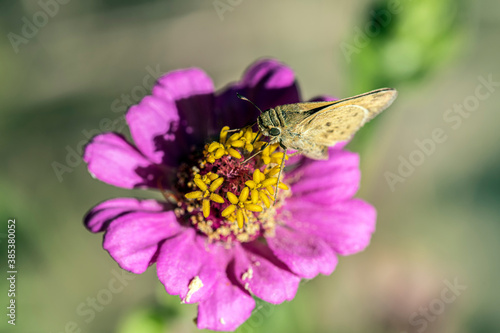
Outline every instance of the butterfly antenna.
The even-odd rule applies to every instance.
[[[243,96],[238,93],[237,92],[237,97],[240,99],[247,101],[250,103],[262,113],[263,113],[263,112],[260,108],[247,98]]]

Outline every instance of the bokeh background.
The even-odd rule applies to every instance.
[[[121,122],[127,104],[136,103],[154,82],[144,79],[148,74],[192,66],[204,68],[213,78],[217,88],[238,79],[246,67],[259,57],[276,57],[294,69],[304,98],[326,93],[342,98],[387,85],[399,89],[399,97],[390,109],[366,126],[348,147],[361,154],[362,183],[358,196],[374,204],[378,211],[377,230],[367,250],[352,257],[342,258],[335,273],[302,283],[294,301],[275,306],[259,303],[260,309],[237,332],[500,332],[500,216],[499,85],[491,85],[489,95],[450,121],[454,106],[474,102],[474,96],[483,79],[500,82],[500,2],[495,0],[300,1],[200,0],[190,1],[72,0],[49,9],[52,13],[43,27],[24,31],[30,37],[12,44],[12,33],[21,36],[25,18],[32,22],[48,1],[1,1],[0,6],[0,134],[0,216],[1,276],[6,276],[6,219],[16,217],[18,263],[17,326],[11,327],[2,312],[0,332],[44,333],[77,332],[111,332],[126,333],[195,332],[196,305],[180,305],[179,298],[165,294],[153,268],[127,282],[127,286],[91,316],[78,313],[79,308],[100,293],[121,270],[101,247],[102,236],[89,233],[83,226],[82,217],[91,206],[110,197],[129,196],[130,192],[92,180],[79,156],[83,143],[112,123],[115,130],[127,133]],[[386,178],[399,173],[401,159],[417,158],[419,148],[414,140],[428,141],[437,127],[445,133],[447,140],[435,144],[435,150],[391,186]],[[437,304],[447,283],[455,281],[467,287],[439,314],[416,324],[411,314]],[[6,277],[0,279],[1,308],[8,306]],[[69,167],[59,178],[54,171],[54,162]],[[137,197],[158,197],[158,193],[136,192]],[[122,94],[133,96],[125,102]]]

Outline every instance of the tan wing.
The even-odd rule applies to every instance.
[[[337,101],[334,105],[339,107],[349,105],[357,105],[366,109],[368,113],[366,121],[370,120],[387,108],[393,103],[397,96],[397,90],[390,88],[383,88],[375,90],[363,94],[348,98]]]
[[[349,140],[359,129],[365,123],[384,110],[393,102],[396,97],[397,93],[394,89],[384,88],[353,97],[341,100],[334,103],[321,109],[317,112],[302,121],[298,126],[305,139],[311,140],[320,145],[333,146],[336,142]]]
[[[307,150],[302,151],[302,154],[309,158],[319,160],[324,160],[328,159],[328,147],[326,146],[317,146],[313,149]]]

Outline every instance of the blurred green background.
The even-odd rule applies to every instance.
[[[196,305],[180,305],[179,298],[165,294],[153,268],[127,282],[127,286],[92,315],[77,310],[89,309],[87,302],[107,289],[109,281],[122,271],[101,247],[102,236],[89,233],[82,225],[82,216],[95,204],[108,198],[131,195],[130,191],[115,188],[91,179],[78,155],[85,140],[113,122],[115,129],[127,133],[120,120],[128,104],[135,103],[154,82],[143,79],[151,72],[164,72],[193,65],[205,69],[213,78],[217,88],[238,79],[249,64],[262,56],[278,57],[294,69],[305,99],[321,94],[345,97],[385,86],[397,87],[400,96],[391,108],[365,127],[348,147],[361,153],[362,184],[358,196],[374,204],[378,211],[377,230],[367,251],[341,260],[335,273],[302,284],[294,301],[275,306],[259,303],[261,307],[237,332],[478,332],[500,332],[500,274],[499,259],[500,213],[499,86],[482,87],[481,79],[500,81],[499,47],[500,21],[500,2],[495,0],[305,1],[222,0],[212,1],[122,1],[74,0],[48,8],[45,25],[35,30],[24,28],[30,37],[22,39],[24,19],[44,21],[40,11],[48,1],[1,1],[0,6],[0,83],[1,216],[0,245],[6,254],[7,218],[17,218],[17,326],[10,326],[2,313],[0,332],[117,332],[122,333],[197,332],[192,320],[196,315]],[[467,288],[439,314],[421,323],[411,322],[412,314],[440,303],[441,294],[455,279]],[[438,128],[447,139],[436,144],[430,155],[423,155],[416,142],[429,142]],[[7,306],[7,284],[4,277],[0,283],[1,307]],[[68,166],[67,155],[72,165],[58,178],[53,168],[54,162]],[[402,160],[417,162],[415,167],[401,167]],[[5,276],[6,255],[2,255],[0,266]],[[139,191],[132,195],[149,197],[158,195]],[[135,96],[128,103],[122,100],[122,94]],[[488,97],[475,98],[478,89]],[[461,106],[467,107],[461,114],[454,111]]]

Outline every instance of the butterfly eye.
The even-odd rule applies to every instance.
[[[273,136],[279,136],[281,133],[280,129],[274,127],[269,130],[269,134]]]

